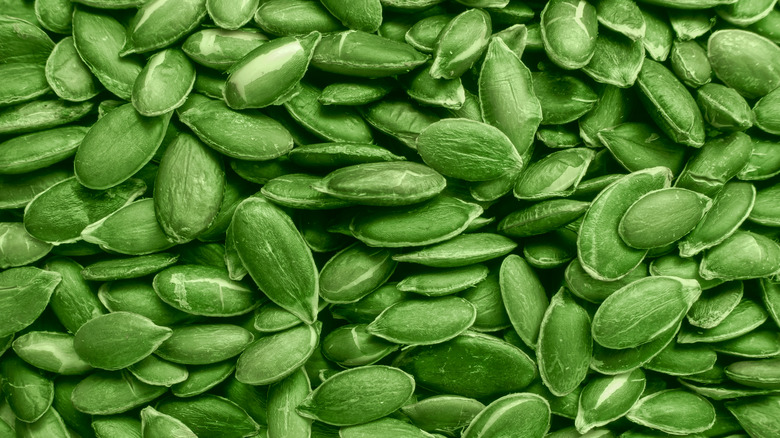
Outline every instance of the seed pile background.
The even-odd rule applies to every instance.
[[[267,437],[276,438],[537,437],[777,437],[780,433],[780,62],[780,14],[773,0],[530,0],[0,0],[0,354],[0,437]]]

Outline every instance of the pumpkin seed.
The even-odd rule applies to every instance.
[[[410,345],[427,345],[441,343],[451,339],[464,332],[474,323],[476,316],[476,308],[468,301],[459,297],[442,297],[423,300],[410,300],[397,303],[384,310],[366,329],[371,334],[395,343]]]
[[[370,365],[380,360],[384,357],[398,349],[397,345],[386,341],[369,333],[365,324],[349,324],[338,328],[332,331],[322,340],[322,353],[328,359],[344,367],[350,367]]]
[[[294,314],[305,322],[310,323],[316,320],[319,283],[317,270],[310,251],[289,217],[275,206],[261,198],[251,198],[242,202],[236,209],[231,225],[235,234],[234,240],[239,257],[258,286],[272,301]],[[254,243],[274,241],[280,242],[280,245],[267,245],[259,246]],[[293,272],[288,268],[292,266],[297,267]]]
[[[777,372],[778,359],[763,359],[761,360],[754,360],[734,362],[725,368],[726,376],[734,382],[747,386],[768,389],[776,389],[780,388],[780,377]]]
[[[369,422],[383,417],[393,412],[405,404],[413,394],[415,386],[415,378],[395,367],[371,365],[342,371],[325,381],[305,398],[296,409],[301,416],[336,426],[349,426]]]
[[[306,34],[312,31],[329,32],[337,31],[343,28],[337,19],[327,11],[321,3],[315,2],[302,2],[298,0],[271,0],[261,4],[254,17],[255,23],[265,31],[275,35],[295,35]]]
[[[636,81],[642,67],[644,58],[644,47],[640,40],[633,40],[625,36],[604,31],[598,37],[595,44],[595,51],[588,64],[581,70],[598,82],[613,85],[624,88],[632,86]],[[606,2],[600,1],[600,5]]]
[[[439,38],[446,25],[452,20],[453,16],[448,14],[441,14],[439,15],[433,15],[422,19],[413,25],[405,34],[405,41],[419,51],[426,53],[432,53]]]
[[[48,92],[50,89],[46,80],[44,65],[16,63],[0,65],[0,78],[4,79],[0,90],[0,103],[4,106],[22,103],[30,101]]]
[[[527,240],[523,250],[523,256],[528,262],[532,266],[539,269],[551,269],[563,266],[576,257],[576,244],[577,234],[569,229],[563,228],[547,234],[533,237]]]
[[[58,97],[70,101],[81,102],[95,97],[99,92],[98,84],[87,66],[77,52],[73,37],[67,36],[57,43],[46,62],[45,74],[48,84]]]
[[[517,433],[527,437],[541,437],[545,436],[550,426],[550,407],[547,401],[538,395],[525,393],[507,395],[496,400],[490,404],[479,414],[473,420],[463,434],[464,437],[496,437],[504,435],[508,432]]]
[[[16,18],[12,15],[6,15],[0,20],[0,36],[6,43],[0,52],[0,59],[3,59],[3,63],[43,63],[46,59],[54,46],[54,44],[47,34],[35,24],[37,20],[32,17],[26,18]],[[9,13],[11,7],[4,4],[4,8],[8,8]]]
[[[23,208],[39,194],[55,184],[64,180],[72,176],[72,171],[63,166],[55,165],[55,166],[34,171],[19,175],[10,176],[0,175],[0,210],[20,208]]]
[[[187,365],[202,365],[213,364],[236,356],[246,349],[254,339],[253,334],[242,327],[228,324],[202,324],[187,326],[175,327],[167,340],[161,344],[155,352],[161,358],[171,362]]]
[[[753,330],[765,322],[768,316],[766,312],[761,305],[750,299],[743,299],[719,324],[709,329],[689,328],[684,329],[678,336],[678,343],[718,342],[737,338]]]
[[[387,283],[354,303],[337,305],[331,306],[331,311],[335,317],[348,320],[353,323],[367,324],[371,322],[385,309],[391,305],[401,301],[405,300],[408,294],[396,288],[396,283]]]
[[[320,103],[321,90],[311,85],[302,82],[297,94],[284,103],[285,108],[296,121],[313,134],[325,140],[339,142],[373,143],[373,137],[369,127],[353,108],[342,106],[327,106]]]
[[[632,371],[612,376],[602,376],[592,379],[585,385],[579,398],[579,405],[575,425],[579,433],[587,433],[595,428],[606,425],[625,415],[639,399],[646,387],[646,377],[640,368]]]
[[[115,436],[125,438],[135,438],[142,437],[141,433],[141,422],[133,417],[121,415],[113,415],[111,416],[98,417],[93,420],[91,425],[94,432],[98,438],[106,438]]]
[[[715,24],[716,20],[715,16],[704,11],[698,10],[686,10],[677,9],[673,10],[669,10],[669,20],[673,30],[678,39],[682,41],[690,41],[705,35]]]
[[[726,85],[737,90],[740,94],[750,99],[763,97],[780,84],[780,77],[775,71],[775,67],[780,61],[780,50],[772,41],[752,32],[736,29],[725,29],[711,33],[708,43],[707,51],[713,70],[718,78]],[[746,65],[755,65],[755,68],[746,69]]]
[[[363,424],[354,426],[344,427],[339,430],[339,436],[346,438],[367,438],[371,437],[378,438],[388,438],[392,437],[405,438],[436,438],[436,435],[429,434],[414,426],[404,421],[392,418],[384,418]]]
[[[692,88],[698,88],[710,82],[712,77],[712,69],[707,56],[706,50],[698,43],[694,41],[675,41],[672,46],[671,55],[671,62],[672,70],[679,79],[686,85]]]
[[[57,437],[69,437],[70,433],[58,412],[53,408],[49,408],[40,419],[33,423],[27,423],[20,421],[16,421],[16,435],[22,437],[48,436]]]
[[[172,394],[178,397],[191,397],[199,395],[221,383],[231,375],[235,369],[235,362],[231,360],[220,362],[214,364],[198,366],[191,366],[187,368],[188,372],[187,379],[179,383],[175,384],[171,387]]]
[[[706,252],[700,266],[700,274],[704,279],[720,278],[726,280],[749,279],[771,275],[780,270],[780,246],[769,238],[762,235],[744,231],[737,231],[721,243]]]
[[[595,53],[598,30],[597,10],[594,6],[582,0],[554,0],[546,4],[541,14],[541,34],[545,51],[551,60],[561,67],[567,69],[578,69],[586,66]]]
[[[453,79],[458,78],[470,68],[479,58],[487,47],[490,36],[492,32],[491,18],[488,13],[480,9],[470,9],[454,17],[444,28],[441,32],[435,47],[433,61],[429,74],[436,79]]]
[[[194,84],[196,74],[194,68],[182,51],[178,49],[167,49],[153,55],[135,80],[132,92],[132,102],[137,111],[143,115],[149,117],[158,116],[167,113],[184,104],[187,97]]]
[[[0,363],[0,387],[11,410],[18,420],[28,423],[32,423],[42,418],[51,405],[54,397],[54,386],[52,380],[46,377],[38,370],[28,365],[21,359],[13,355],[6,355]]]
[[[502,298],[508,317],[514,329],[523,342],[530,347],[535,348],[539,334],[549,303],[546,293],[536,274],[524,259],[516,255],[510,255],[504,259],[501,266],[499,279]]]
[[[388,99],[373,104],[364,109],[362,113],[366,121],[377,129],[398,139],[406,145],[412,148],[416,148],[416,139],[422,130],[440,119],[435,116],[423,111],[412,103],[405,100]]]
[[[320,285],[319,294],[327,301],[333,303],[344,303],[355,302],[383,284],[393,273],[397,264],[392,258],[392,254],[387,250],[370,248],[358,242],[348,247],[337,254],[327,262],[320,273]]]
[[[143,255],[165,250],[174,245],[164,233],[155,218],[153,200],[148,198],[125,205],[102,219],[87,226],[81,233],[81,238],[90,243],[98,244],[103,248],[123,254],[136,255]]]
[[[554,152],[528,166],[518,179],[513,191],[515,197],[522,200],[532,200],[545,199],[553,197],[564,197],[572,194],[579,182],[585,174],[587,168],[594,156],[593,150],[586,148],[573,148]]]
[[[564,199],[554,199],[533,204],[523,209],[514,212],[505,217],[498,225],[498,230],[503,233],[515,237],[526,237],[546,233],[557,229],[576,220],[584,214],[590,204],[586,202]]]
[[[52,250],[52,245],[37,239],[29,234],[21,222],[0,222],[0,257],[0,268],[5,268],[22,266],[36,261],[47,255]]]
[[[780,191],[780,187],[777,184],[764,188],[758,191],[756,197],[756,201],[753,208],[750,213],[749,218],[751,221],[768,226],[775,226],[780,225],[780,219],[778,215],[777,207],[774,205]]]
[[[383,77],[406,73],[427,61],[427,56],[418,52],[410,45],[360,31],[351,30],[325,35],[315,48],[310,64],[323,71],[351,76],[366,77]]]
[[[259,5],[259,0],[243,0],[238,3],[229,3],[218,0],[207,0],[206,7],[209,15],[218,27],[229,29],[237,29],[248,23],[252,18]]]
[[[657,132],[651,125],[642,123],[624,123],[598,132],[598,140],[607,147],[616,160],[630,172],[658,166],[664,166],[669,168],[675,176],[680,174],[685,164],[685,149],[676,144],[663,135]]]
[[[564,396],[575,390],[586,377],[588,371],[592,353],[591,324],[590,317],[583,308],[576,303],[566,289],[562,288],[552,298],[546,311],[540,327],[537,350],[537,361],[541,378],[544,383],[553,395]]]
[[[776,332],[765,330],[756,330],[752,332],[734,339],[715,344],[711,347],[717,352],[734,356],[752,358],[763,358],[772,357],[780,355],[780,337]]]
[[[229,279],[225,270],[220,268],[192,265],[183,265],[168,268],[154,276],[153,284],[155,291],[163,301],[175,308],[191,314],[222,317],[244,314],[254,309],[259,303],[256,292],[242,284]]]
[[[305,399],[311,390],[309,380],[305,372],[300,369],[281,381],[270,386],[268,392],[268,434],[269,438],[309,435],[311,431],[311,421],[299,415],[295,410],[296,406]]]
[[[536,376],[536,369],[534,363],[523,351],[509,343],[492,336],[467,331],[463,334],[447,342],[426,346],[418,346],[405,350],[393,361],[394,365],[411,374],[421,386],[437,392],[454,394],[474,398],[489,397],[519,391],[528,386]]]
[[[122,413],[152,401],[166,392],[167,388],[163,386],[154,386],[143,383],[127,371],[110,372],[106,371],[100,371],[91,374],[74,387],[71,399],[75,408],[84,413],[94,415],[109,415]]]
[[[599,147],[602,145],[596,135],[602,130],[616,126],[628,121],[629,113],[629,105],[628,101],[629,97],[627,90],[617,87],[609,85],[604,85],[598,93],[598,100],[590,111],[585,114],[578,119],[579,133],[580,137],[587,146],[592,147]]]
[[[513,241],[497,234],[485,233],[476,233],[457,236],[447,241],[411,252],[393,255],[394,260],[401,262],[415,263],[433,267],[460,267],[482,262],[505,255],[513,250],[518,245]]]
[[[288,376],[303,364],[311,355],[318,343],[320,326],[300,325],[287,330],[262,337],[257,340],[246,348],[239,358],[236,367],[236,379],[243,383],[254,385],[260,385],[278,382]],[[274,357],[283,348],[287,348],[289,353]]]
[[[726,407],[737,419],[742,427],[750,434],[757,437],[769,437],[778,426],[777,414],[780,409],[780,396],[775,395],[771,395],[742,401],[727,402]]]
[[[34,267],[19,267],[4,270],[0,275],[0,307],[5,315],[14,315],[14,318],[4,318],[0,325],[0,337],[6,337],[27,327],[37,319],[47,306],[54,291],[62,280],[62,275],[56,272],[45,271]]]
[[[177,383],[185,381],[188,376],[188,371],[184,366],[168,362],[153,355],[150,355],[144,359],[128,367],[128,370],[137,378],[144,383],[152,385],[169,387]]]
[[[430,73],[430,68],[425,68],[410,76],[405,85],[406,89],[407,95],[423,105],[438,106],[449,109],[458,110],[464,105],[466,99],[465,92],[460,78],[448,79],[437,79],[432,77]]]
[[[268,37],[258,31],[246,28],[242,29],[230,30],[215,28],[206,28],[193,33],[182,43],[182,50],[194,61],[204,66],[222,71],[226,70],[249,53],[267,41]],[[220,99],[223,93],[219,93]]]
[[[175,436],[183,438],[193,438],[197,436],[183,423],[177,419],[168,415],[161,413],[149,405],[140,412],[142,433],[143,437],[164,436]]]
[[[105,283],[101,286],[97,295],[99,301],[95,304],[89,302],[95,298],[86,294],[92,294],[91,289],[86,284],[77,290],[85,296],[74,296],[76,303],[80,301],[85,303],[75,308],[82,314],[79,320],[69,323],[68,328],[74,332],[85,322],[103,313],[100,303],[112,312],[130,312],[146,317],[156,324],[165,326],[184,321],[188,318],[188,314],[177,310],[164,303],[156,294],[151,284],[141,280],[128,280]],[[58,315],[63,314],[65,310],[69,310],[68,302],[63,299],[62,310],[57,312]],[[75,330],[70,327],[75,325]],[[55,299],[59,296],[55,294]]]
[[[474,399],[452,395],[435,395],[414,403],[401,407],[401,412],[411,419],[415,425],[426,431],[453,434],[468,426],[481,411],[485,409],[485,405]]]
[[[602,1],[597,2],[596,6],[597,18],[600,24],[614,31],[622,34],[635,41],[640,40],[645,36],[646,24],[639,8],[633,1]]]
[[[547,125],[565,124],[577,120],[593,108],[598,99],[597,95],[587,83],[572,75],[542,71],[532,73],[534,91],[540,103],[542,110],[542,124]]]
[[[764,304],[765,308],[777,324],[780,325],[780,300],[780,288],[776,282],[766,279],[762,279],[760,282],[760,289],[762,301]]]
[[[145,256],[123,258],[100,261],[85,266],[81,273],[85,280],[98,281],[106,281],[137,278],[152,274],[160,271],[176,263],[179,259],[178,255],[166,253],[159,253]]]
[[[92,370],[91,366],[78,356],[74,348],[74,336],[64,333],[32,331],[17,338],[12,344],[15,353],[29,364],[46,371],[64,375],[72,375],[83,374]]]
[[[142,53],[165,47],[176,41],[197,27],[206,16],[206,0],[188,0],[184,2],[179,2],[168,0],[151,0],[143,3],[129,24],[128,28],[127,39],[120,53],[123,56],[132,53]]]
[[[652,276],[635,281],[613,293],[600,305],[593,318],[592,331],[594,340],[604,347],[616,349],[622,349],[636,347],[658,338],[665,332],[679,323],[702,292],[697,281],[670,277]]]
[[[87,128],[79,126],[68,126],[17,136],[0,143],[0,174],[21,174],[41,169],[60,162],[73,155],[87,134]]]
[[[412,292],[426,296],[433,297],[453,294],[470,288],[482,282],[488,276],[489,270],[487,266],[480,264],[474,264],[456,268],[423,271],[419,273],[409,275],[399,282],[396,286],[398,290],[406,292]]]
[[[237,404],[227,399],[213,395],[203,395],[197,397],[184,400],[173,398],[169,398],[158,404],[157,409],[162,413],[177,419],[187,426],[197,437],[210,438],[222,437],[231,438],[238,438],[257,434],[262,427],[254,420]]]
[[[646,369],[674,376],[682,376],[706,372],[713,368],[717,359],[717,354],[709,346],[678,344],[673,342],[668,345],[657,355],[646,364],[644,366]]]

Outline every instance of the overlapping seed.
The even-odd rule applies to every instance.
[[[776,436],[780,427],[780,183],[780,17],[772,0],[558,0],[534,2],[500,0],[0,0],[0,405],[0,436],[361,438],[520,437]]]

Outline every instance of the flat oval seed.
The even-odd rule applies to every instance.
[[[383,100],[369,106],[362,111],[364,117],[372,126],[381,131],[396,138],[411,148],[416,148],[416,139],[424,128],[439,120],[439,118],[423,110],[409,101],[390,98]]]
[[[532,73],[534,91],[541,105],[543,118],[541,124],[548,125],[565,124],[577,120],[593,108],[599,97],[587,83],[572,75],[555,72],[541,71]]]
[[[27,327],[39,317],[48,304],[55,289],[62,280],[62,276],[56,272],[51,272],[28,266],[8,269],[0,273],[0,308],[5,315],[14,315],[14,318],[3,318],[0,323],[0,337],[6,337]]]
[[[322,178],[312,175],[295,173],[284,175],[274,178],[269,181],[262,187],[261,192],[264,196],[275,203],[284,207],[307,210],[318,210],[335,209],[353,205],[352,202],[338,198],[314,189],[313,186],[320,183]]]
[[[207,14],[206,5],[206,0],[187,0],[183,1],[161,0],[151,0],[143,3],[128,25],[127,40],[120,54],[124,56],[130,53],[142,53],[165,47],[173,43],[191,31],[201,23]]]
[[[252,18],[259,5],[259,0],[242,0],[239,2],[228,2],[221,0],[207,0],[206,7],[209,15],[217,26],[227,29],[237,29],[247,24]]]
[[[366,329],[369,333],[395,343],[407,345],[427,345],[440,343],[452,339],[465,331],[474,323],[476,316],[476,308],[468,301],[459,297],[443,297],[424,300],[414,300],[404,301],[393,305],[384,310]]]
[[[666,188],[647,193],[637,200],[626,212],[620,221],[618,231],[624,242],[633,248],[646,249],[661,247],[674,243],[693,229],[699,222],[712,205],[712,200],[704,195],[685,189],[677,188]]]
[[[582,71],[598,82],[625,88],[632,86],[641,70],[644,59],[644,47],[640,40],[633,40],[618,34],[603,32],[597,37],[594,54]]]
[[[351,29],[372,33],[378,30],[382,22],[382,5],[380,0],[361,0],[348,6],[336,0],[326,0],[322,3],[329,11],[347,27]]]
[[[744,399],[726,403],[726,407],[737,419],[742,427],[750,434],[757,437],[769,437],[780,427],[780,423],[778,415],[780,414],[780,395],[769,395],[763,397]]]
[[[73,391],[71,399],[74,406],[78,411],[92,415],[111,415],[125,412],[148,403],[164,394],[168,389],[163,386],[154,386],[143,383],[127,371],[110,372],[100,371],[90,375],[77,384]]]
[[[677,326],[701,293],[700,285],[694,280],[680,279],[676,277],[667,277],[653,276],[635,281],[612,294],[601,304],[593,318],[592,331],[594,340],[605,347],[619,349],[635,347],[653,340],[657,338],[671,327]]]
[[[49,89],[48,83],[45,76],[45,70],[44,65],[20,63],[6,64],[0,65],[0,76],[3,80],[0,90],[0,103],[4,106],[22,103],[30,101],[46,93]]]
[[[460,78],[448,79],[439,79],[433,78],[430,74],[430,68],[426,68],[420,70],[415,73],[410,75],[404,84],[408,96],[425,105],[443,107],[452,110],[458,110],[462,108],[466,100],[465,91]]]
[[[520,169],[524,163],[509,138],[496,128],[486,124],[466,119],[445,119],[430,125],[423,130],[417,140],[417,149],[424,162],[443,175],[470,181],[483,181],[497,178],[507,172]]]
[[[587,301],[595,303],[600,303],[613,293],[619,289],[638,279],[646,277],[648,273],[648,266],[643,262],[624,277],[615,281],[604,281],[596,279],[590,276],[582,267],[579,260],[573,260],[567,267],[564,274],[565,283],[568,289],[575,295]]]
[[[0,59],[3,59],[5,63],[43,63],[55,45],[47,34],[35,24],[36,19],[17,18],[10,13],[12,7],[6,2],[3,6],[8,10],[9,14],[4,16],[0,24],[0,37],[6,43],[0,52]]]
[[[597,17],[600,24],[614,31],[622,34],[633,40],[640,40],[644,37],[646,29],[646,24],[644,19],[638,6],[632,1],[610,0],[612,1],[600,1],[596,3]]]
[[[157,409],[161,412],[179,420],[200,438],[237,438],[255,435],[261,430],[261,426],[242,408],[237,404],[225,398],[213,395],[204,395],[184,400],[175,398],[167,399],[157,405]]]
[[[178,419],[162,413],[161,413],[149,405],[140,411],[142,436],[144,437],[165,436],[174,436],[178,438],[197,438],[197,435]]]
[[[677,324],[668,329],[652,341],[633,348],[623,349],[612,349],[604,347],[594,342],[593,358],[591,362],[591,368],[600,373],[608,375],[616,375],[634,370],[646,364],[661,352],[665,347],[671,343],[678,332],[681,324]]]
[[[80,272],[85,280],[98,281],[106,281],[137,278],[146,276],[160,271],[175,263],[179,260],[179,256],[167,253],[160,253],[144,256],[113,259],[99,261],[88,265]]]
[[[51,187],[36,197],[26,208],[24,217],[25,227],[33,236],[45,241],[58,244],[74,242],[80,239],[81,232],[89,225],[105,217],[131,202],[137,197],[143,194],[146,188],[143,182],[137,179],[130,179],[104,191],[97,191],[85,188],[77,181],[75,177],[71,177]]]
[[[404,421],[393,418],[384,418],[360,425],[346,427],[339,429],[339,436],[343,438],[434,438],[438,436],[429,434],[418,428]]]
[[[28,363],[40,369],[62,375],[75,375],[87,373],[92,370],[91,366],[78,356],[74,347],[74,337],[70,334],[54,332],[32,331],[17,338],[12,344],[15,353]]]
[[[72,170],[64,166],[55,166],[19,175],[7,176],[0,175],[0,209],[4,209],[25,208],[36,196],[55,184],[64,180],[72,176]]]
[[[238,326],[227,324],[201,324],[197,325],[175,327],[170,337],[156,350],[155,354],[166,360],[179,364],[190,365],[203,365],[216,363],[237,356],[255,339],[252,333]]]
[[[0,372],[3,378],[0,384],[11,412],[18,420],[29,423],[34,422],[42,418],[51,405],[54,397],[54,386],[52,380],[46,377],[38,370],[28,365],[19,358],[13,355],[6,355],[0,363]]]
[[[190,35],[182,44],[182,50],[194,61],[204,66],[222,71],[226,70],[232,66],[253,50],[268,41],[268,37],[256,30],[245,28],[234,30],[228,30],[216,28],[205,28]]]
[[[281,438],[291,436],[308,436],[311,432],[311,422],[299,415],[295,410],[296,406],[305,399],[311,391],[311,385],[306,373],[303,369],[299,369],[283,380],[270,386],[268,392],[268,438]]]
[[[23,223],[19,222],[0,222],[0,235],[4,237],[0,242],[0,268],[4,269],[11,267],[23,266],[36,261],[47,255],[52,250],[52,245],[37,239],[29,234],[25,229]]]
[[[46,62],[45,74],[50,87],[60,98],[70,101],[79,102],[94,98],[99,92],[98,83],[76,50],[73,37],[69,36],[58,42]]]
[[[255,312],[253,325],[254,329],[262,333],[272,333],[288,329],[302,323],[302,321],[294,315],[272,302],[268,301],[260,306]]]
[[[762,358],[775,357],[780,355],[780,334],[770,330],[757,330],[734,339],[714,344],[712,347],[716,352],[728,355],[749,358]]]
[[[236,379],[243,383],[254,385],[263,385],[278,382],[288,376],[305,363],[309,358],[318,344],[320,326],[300,325],[284,331],[268,335],[260,338],[246,348],[238,359],[236,367]]]
[[[397,350],[399,346],[372,335],[366,329],[366,324],[349,324],[333,330],[322,340],[322,352],[325,357],[344,367],[350,367],[370,365],[380,360],[389,354]]]
[[[765,359],[761,360],[755,360],[735,362],[727,366],[725,369],[726,376],[733,381],[742,385],[753,387],[769,389],[776,389],[780,388],[780,366],[780,359]]]
[[[373,136],[368,125],[359,115],[354,108],[343,106],[326,106],[318,101],[322,91],[309,84],[301,83],[297,94],[284,103],[285,108],[296,121],[314,135],[328,141],[343,142],[369,143],[373,142]]]
[[[749,215],[750,220],[759,224],[769,226],[776,226],[780,225],[780,213],[777,206],[778,200],[780,193],[780,185],[776,184],[762,189],[757,192],[755,204]]]
[[[182,382],[186,380],[188,376],[188,371],[184,366],[172,363],[159,358],[153,354],[132,365],[127,368],[134,376],[144,383],[152,385],[169,387],[174,384]]]
[[[667,390],[655,393],[640,399],[628,413],[627,418],[632,422],[668,433],[679,435],[693,434],[704,431],[712,427],[715,422],[715,411],[712,405],[703,397],[684,390]]]
[[[706,279],[719,278],[727,280],[758,278],[774,274],[780,270],[780,244],[762,235],[744,231],[738,231],[729,238],[706,252],[700,266],[700,275]]]
[[[710,370],[714,367],[718,357],[714,350],[708,346],[702,345],[689,345],[673,342],[668,345],[657,355],[645,365],[645,369],[673,376],[684,376],[706,372]]]
[[[75,174],[79,182],[86,187],[96,190],[103,190],[117,185],[128,179],[151,160],[164,138],[171,114],[150,118],[146,118],[137,113],[132,104],[126,104],[107,114],[92,126],[79,146],[74,163]]]
[[[452,395],[435,395],[414,403],[403,406],[400,410],[416,425],[422,429],[431,432],[454,433],[466,427],[481,411],[485,409],[485,405],[474,399]]]
[[[515,331],[523,342],[531,348],[535,348],[541,327],[549,302],[544,288],[536,274],[524,259],[516,255],[510,255],[502,262],[499,275],[499,281],[503,303],[510,321]]]
[[[344,28],[335,17],[329,13],[322,3],[296,0],[271,0],[262,3],[255,13],[254,20],[260,28],[271,34],[283,36],[307,34],[312,31],[318,31],[323,33],[341,30]]]
[[[71,433],[60,414],[54,408],[50,408],[40,419],[33,423],[27,423],[17,420],[15,425],[16,429],[16,436],[25,437],[45,436],[68,437]]]
[[[747,98],[752,99],[762,97],[780,85],[780,48],[770,40],[755,33],[739,29],[724,29],[711,34],[708,40],[707,52],[713,70],[718,78],[726,85],[737,90],[741,94]]]
[[[141,423],[138,419],[128,416],[118,415],[108,416],[98,417],[93,420],[91,426],[97,437],[102,438],[106,438],[112,436],[126,436],[136,438],[141,436]],[[83,2],[85,0],[79,0]]]
[[[726,283],[711,290],[698,299],[693,305],[689,311],[687,317],[689,323],[694,326],[704,329],[708,329],[713,328],[720,324],[734,309],[742,300],[744,287],[741,281]]]
[[[534,200],[571,195],[584,175],[595,154],[592,149],[580,147],[554,152],[528,166],[518,179],[513,191],[515,197],[522,200]]]
[[[232,66],[224,91],[225,102],[233,109],[260,108],[271,105],[278,105],[289,99],[295,93],[295,89],[307,70],[314,48],[320,40],[321,36],[318,32],[313,32],[305,36],[297,38],[293,37],[285,37],[263,44],[248,54],[240,61]]]
[[[97,294],[98,302],[93,304],[86,298],[92,298],[91,296],[77,297],[91,313],[82,311],[79,319],[66,325],[71,331],[75,331],[71,326],[75,326],[76,330],[85,322],[102,313],[101,303],[107,309],[112,312],[125,311],[137,314],[148,318],[158,325],[168,326],[184,321],[188,318],[188,314],[177,310],[164,303],[156,294],[151,284],[141,280],[128,280],[105,283],[101,286]],[[59,316],[69,310],[64,304],[60,305],[65,309],[56,312]],[[90,288],[84,286],[82,294],[93,293]]]
[[[402,161],[383,162],[360,164],[341,168],[332,172],[316,183],[312,187],[316,190],[335,197],[363,205],[398,206],[418,203],[429,199],[439,194],[446,187],[446,180],[439,173],[428,167],[417,163]]]
[[[510,434],[530,438],[540,438],[545,436],[550,427],[551,414],[549,403],[543,398],[535,394],[525,393],[510,394],[500,398],[491,403],[478,415],[474,419],[463,433],[463,438],[496,438]]]
[[[337,373],[323,383],[298,405],[297,412],[304,417],[314,419],[331,425],[342,426],[356,425],[384,417],[404,405],[413,394],[415,387],[415,380],[408,374],[394,367],[372,365],[350,369]]]
[[[517,247],[516,243],[512,240],[496,234],[486,233],[463,234],[439,244],[408,253],[393,255],[395,261],[415,263],[433,267],[459,267],[482,262],[505,255]]]
[[[437,79],[451,79],[458,78],[470,68],[479,58],[487,47],[489,37],[492,33],[491,18],[488,13],[480,9],[469,9],[453,18],[442,31],[435,47],[433,62],[431,66],[430,75]]]
[[[701,147],[705,140],[703,119],[696,103],[688,91],[678,80],[673,73],[657,62],[650,60],[645,61],[637,80],[643,104],[653,120],[661,129],[665,133],[676,142],[693,147]]]
[[[368,80],[364,81],[356,80],[352,82],[337,82],[326,86],[323,90],[319,98],[320,103],[327,105],[363,105],[377,101],[386,96],[393,88],[393,83],[380,80]]]
[[[6,174],[17,175],[41,169],[62,161],[74,154],[88,132],[88,128],[77,126],[68,126],[17,136],[0,143],[0,174]]]
[[[305,322],[310,323],[316,320],[318,291],[319,287],[318,274],[311,252],[290,218],[282,211],[262,198],[250,198],[240,204],[235,211],[231,225],[233,229],[235,246],[240,259],[259,288],[274,302],[299,317]],[[263,241],[263,245],[256,244]]]
[[[439,14],[423,18],[412,26],[405,34],[405,41],[419,51],[426,53],[432,53],[439,38],[446,25],[452,20],[453,16],[449,14]]]
[[[688,160],[685,168],[676,182],[676,186],[697,191],[711,197],[715,195],[719,190],[745,166],[751,155],[753,145],[748,136],[741,132],[736,132],[727,136],[711,139]]]
[[[729,132],[734,131],[740,131],[750,128],[754,123],[755,116],[745,99],[734,89],[720,84],[710,83],[700,87],[697,91],[696,100],[699,107],[706,122],[717,129]]]
[[[624,123],[598,132],[598,140],[607,147],[616,160],[628,170],[632,172],[652,167],[661,166],[668,167],[674,176],[679,175],[685,165],[686,155],[685,148],[673,142],[662,134],[658,133],[652,125],[641,123]]]
[[[138,58],[132,57],[119,57],[119,52],[125,43],[126,31],[123,25],[113,18],[84,8],[76,8],[73,15],[73,36],[76,50],[83,61],[103,86],[121,99],[130,100],[133,85],[143,66]]]
[[[657,167],[635,172],[622,178],[601,191],[591,204],[590,208],[584,215],[577,242],[579,260],[586,273],[599,280],[614,281],[625,276],[639,265],[644,257],[645,251],[629,248],[618,235],[618,224],[625,211],[638,199],[646,193],[669,186],[671,173],[668,168]]]
[[[275,120],[256,112],[252,113],[233,111],[222,100],[212,100],[200,95],[192,94],[184,105],[177,110],[180,121],[186,125],[205,143],[226,156],[243,160],[260,161],[273,159],[284,155],[293,148],[293,140],[290,134],[280,123]]]
[[[91,224],[83,230],[81,236],[87,242],[97,244],[106,249],[123,254],[136,255],[143,255],[161,251],[169,248],[174,245],[164,233],[155,217],[153,199],[147,198],[127,205],[98,221]]]
[[[187,368],[188,372],[188,376],[185,381],[175,384],[171,388],[171,393],[177,397],[185,398],[200,395],[221,383],[233,374],[235,367],[235,361],[228,360],[209,365],[197,366],[191,366]]]
[[[243,284],[230,280],[225,269],[207,266],[191,265],[181,265],[169,268],[159,273],[154,277],[153,284],[155,291],[162,300],[173,307],[191,314],[215,317],[226,317],[244,314],[254,309],[260,303],[258,293]]]
[[[596,8],[583,0],[555,0],[546,4],[541,14],[541,33],[545,51],[552,61],[561,67],[567,69],[576,69],[581,68],[588,64],[595,52],[598,25]]]
[[[767,311],[778,325],[780,325],[780,287],[777,283],[766,278],[760,280],[760,291],[762,300]]]
[[[406,292],[412,292],[427,296],[440,296],[453,294],[470,288],[482,282],[488,276],[489,268],[482,264],[474,264],[456,268],[425,271],[409,275],[400,281],[396,286],[400,290]]]
[[[356,302],[386,282],[396,269],[397,262],[391,258],[393,253],[385,249],[370,248],[360,242],[356,242],[332,257],[323,267],[319,276],[319,295],[326,301],[330,303],[345,303]]]
[[[743,299],[719,324],[712,328],[708,329],[692,328],[686,328],[681,331],[677,340],[679,343],[718,342],[737,338],[755,329],[765,322],[768,317],[767,313],[761,305],[750,299]]]
[[[536,376],[536,369],[534,363],[523,351],[511,344],[495,337],[468,331],[454,339],[444,343],[428,346],[419,346],[405,350],[395,359],[394,364],[400,368],[412,374],[420,385],[437,392],[454,394],[475,398],[493,397],[510,392],[517,392],[527,387]]]
[[[145,66],[136,79],[133,87],[131,100],[137,111],[143,115],[149,117],[158,116],[169,112],[183,105],[194,84],[196,75],[194,68],[183,52],[178,49],[166,49],[151,56]]]
[[[646,380],[644,372],[640,369],[611,376],[600,376],[592,379],[585,385],[580,396],[575,424],[578,432],[586,433],[595,428],[606,425],[625,415],[640,398],[646,387]]]
[[[334,33],[324,36],[315,48],[311,62],[313,66],[323,71],[345,75],[371,78],[391,76],[406,73],[427,61],[427,56],[416,51],[412,46],[365,32],[352,30],[343,32]]]
[[[563,199],[554,199],[536,203],[507,215],[498,225],[498,230],[504,234],[515,237],[525,237],[542,234],[555,230],[574,221],[583,215],[591,205],[587,202]]]
[[[76,333],[74,341],[74,347],[79,356],[94,367],[109,370],[118,370],[124,368],[145,358],[155,350],[167,339],[171,337],[171,329],[155,325],[152,321],[145,317],[136,314],[125,312],[116,312],[97,317],[82,325]]]
[[[629,104],[629,96],[627,90],[606,84],[598,93],[598,100],[591,110],[578,119],[579,133],[581,138],[586,145],[598,147],[602,145],[596,135],[602,130],[616,126],[628,121],[629,114],[628,110]]]

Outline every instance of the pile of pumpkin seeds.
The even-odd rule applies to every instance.
[[[0,0],[0,430],[0,437],[176,437],[365,438],[450,437],[774,437],[780,436],[780,28],[780,11],[771,0],[303,0]]]

